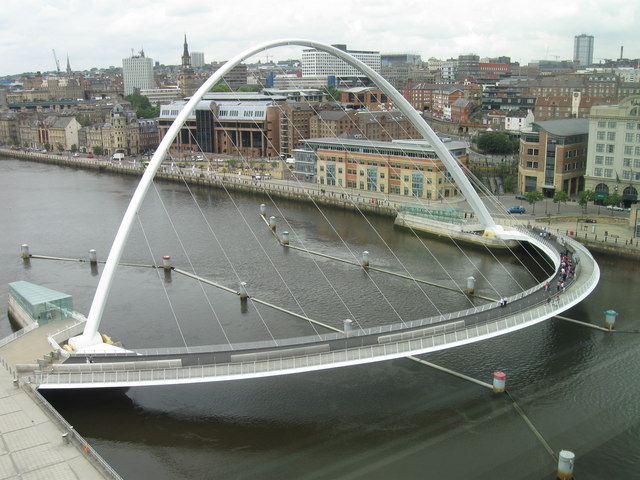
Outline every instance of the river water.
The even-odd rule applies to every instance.
[[[508,398],[406,359],[300,375],[211,384],[130,389],[126,392],[48,395],[56,407],[124,478],[186,479],[203,478],[327,479],[448,478],[554,478],[557,465],[512,406]],[[258,215],[258,205],[266,202],[268,213],[277,217],[279,231],[290,230],[292,244],[355,261],[367,249],[375,266],[464,289],[467,275],[478,278],[477,292],[494,298],[532,286],[544,268],[526,253],[495,255],[395,230],[390,219],[317,209],[256,196],[232,197],[221,191],[189,191],[184,185],[160,184],[151,190],[127,244],[122,261],[135,264],[160,264],[163,255],[171,255],[173,265],[233,288],[245,280],[250,294],[339,327],[346,317],[364,327],[413,319],[471,306],[464,295],[377,273],[367,275],[358,267],[280,247]],[[556,319],[492,340],[425,356],[427,360],[490,383],[493,370],[506,371],[509,391],[554,451],[571,450],[576,454],[576,479],[638,478],[640,430],[637,333],[603,333]],[[92,247],[105,259],[137,179],[14,160],[0,160],[1,244],[0,292],[6,294],[10,281],[25,280],[73,295],[75,309],[87,314],[99,276],[85,263],[33,259],[25,265],[19,255],[21,243],[29,243],[32,254],[86,259]],[[169,280],[153,268],[120,267],[99,329],[130,347],[147,348],[261,340],[314,334],[314,328],[298,319],[250,303],[243,309],[236,296],[173,273]],[[602,325],[604,309],[618,310],[618,330],[638,329],[636,262],[601,256],[602,281],[590,297],[565,315]],[[12,332],[3,308],[0,336]]]

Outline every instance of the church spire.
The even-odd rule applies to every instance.
[[[68,53],[67,56],[67,60],[66,71],[67,75],[71,75],[72,73],[72,72],[71,68]]]
[[[191,65],[191,60],[188,48],[187,39],[186,35],[185,33],[184,40],[184,47],[182,59],[182,66],[185,67],[190,67]]]

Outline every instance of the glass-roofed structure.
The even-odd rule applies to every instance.
[[[55,320],[67,318],[71,316],[73,309],[73,303],[72,296],[70,295],[24,281],[18,281],[9,283],[9,294],[21,309],[34,321],[41,325]]]

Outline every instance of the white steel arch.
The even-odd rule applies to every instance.
[[[284,46],[298,46],[314,48],[331,54],[343,60],[369,77],[392,101],[397,108],[404,114],[423,137],[428,140],[464,195],[485,231],[492,235],[502,233],[502,227],[496,224],[455,159],[427,123],[400,93],[380,75],[362,62],[343,51],[329,45],[305,39],[283,39],[261,44],[246,50],[228,61],[205,82],[194,94],[178,115],[157,148],[135,191],[118,230],[105,264],[103,272],[100,278],[83,333],[69,340],[69,344],[76,350],[88,349],[92,346],[99,345],[102,350],[105,346],[98,331],[115,272],[133,223],[156,173],[172,143],[188,117],[206,93],[232,69],[246,59],[268,49]]]

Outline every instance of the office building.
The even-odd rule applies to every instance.
[[[587,165],[585,179],[585,188],[594,191],[596,202],[602,202],[611,194],[616,193],[621,195],[625,208],[637,202],[640,185],[640,95],[628,96],[620,101],[618,105],[601,105],[592,107],[589,119],[589,136]]]
[[[144,89],[150,89],[154,88],[153,66],[153,62],[152,58],[146,57],[142,49],[138,55],[132,55],[131,57],[123,59],[123,72],[124,94],[125,96]]]
[[[593,64],[593,57],[594,37],[591,35],[582,34],[574,37],[574,51],[573,58],[574,62],[578,62],[582,66],[587,66]]]

